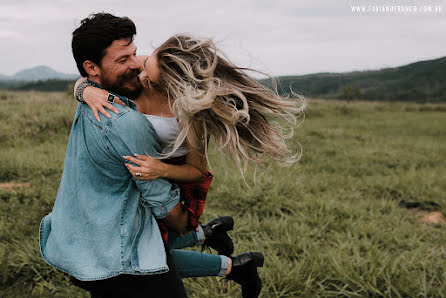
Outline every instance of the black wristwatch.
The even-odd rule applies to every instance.
[[[82,103],[86,103],[85,102],[83,99],[83,93],[86,87],[91,86],[91,84],[87,81],[80,83],[77,87],[74,95],[76,99],[77,100]]]

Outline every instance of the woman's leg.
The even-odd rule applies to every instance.
[[[194,277],[217,276],[224,277],[225,275],[228,280],[232,280],[242,286],[242,296],[251,298],[258,297],[262,287],[262,282],[258,274],[257,268],[263,266],[264,260],[263,254],[259,252],[248,252],[235,256],[228,257],[219,255],[215,255],[186,250],[176,249],[172,249],[170,253],[175,264],[178,272],[181,278]]]
[[[223,255],[230,256],[233,252],[234,249],[232,239],[227,235],[227,231],[232,230],[234,225],[234,221],[232,217],[228,216],[216,218],[203,225],[199,225],[196,230],[184,236],[181,236],[177,233],[173,231],[169,231],[169,247],[172,249],[176,248],[178,249],[187,247],[198,246],[205,244],[207,246],[217,250],[219,255]]]
[[[194,231],[184,236],[181,236],[176,232],[169,230],[169,250],[174,263],[181,278],[211,276],[225,276],[230,261],[228,257],[224,256],[203,253],[195,251],[178,249],[181,248],[199,245],[204,236],[203,230],[200,225],[198,231]]]
[[[230,261],[229,257],[218,255],[208,254],[190,250],[172,249],[170,252],[174,263],[179,274],[181,278],[194,277],[217,276],[224,277],[228,271]]]
[[[205,237],[202,227],[199,225],[196,230],[193,231],[186,235],[182,236],[177,233],[177,232],[170,230],[169,229],[168,241],[168,245],[171,250],[174,249],[179,249],[187,247],[199,246],[203,244]]]

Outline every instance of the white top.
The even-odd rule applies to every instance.
[[[152,115],[144,114],[145,117],[150,121],[154,128],[156,132],[161,145],[163,154],[167,154],[171,152],[173,148],[173,144],[179,133],[180,129],[176,118],[172,117],[166,118]],[[177,157],[182,156],[187,154],[187,148],[184,142],[173,154],[171,157]]]

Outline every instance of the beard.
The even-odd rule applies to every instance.
[[[109,77],[105,76],[100,78],[103,87],[106,89],[119,95],[121,95],[131,99],[134,99],[140,95],[142,91],[143,87],[140,81],[138,76],[140,71],[136,70],[131,70],[127,72],[120,75],[113,82]]]

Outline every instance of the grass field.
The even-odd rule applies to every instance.
[[[271,166],[250,190],[245,187],[235,169],[219,158],[212,158],[212,170],[215,176],[205,210],[203,222],[220,215],[232,215],[237,223],[232,233],[237,253],[251,250],[265,252],[265,266],[260,270],[264,285],[261,297],[446,297],[446,226],[421,224],[414,214],[398,206],[400,200],[438,203],[438,211],[446,212],[446,104],[426,105],[395,103],[350,102],[309,100],[305,122],[296,131],[291,143],[303,146],[303,157],[297,165],[285,168]],[[0,184],[0,195],[0,297],[89,297],[86,293],[72,286],[67,278],[44,263],[38,250],[38,225],[42,217],[50,211],[55,199],[62,171],[66,146],[76,103],[65,93],[15,93],[3,91],[0,96]],[[240,286],[212,277],[184,280],[190,297],[241,297]]]

